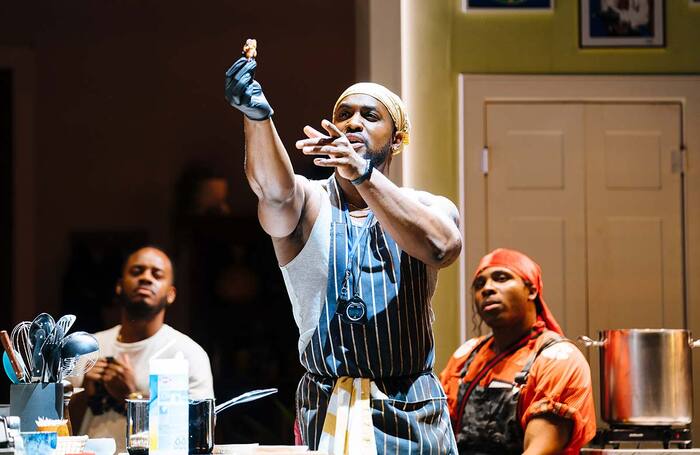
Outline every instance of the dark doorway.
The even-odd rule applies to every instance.
[[[13,278],[12,274],[13,250],[13,162],[12,151],[13,147],[12,132],[12,71],[0,68],[0,299],[2,311],[0,311],[0,329],[7,330],[11,328],[13,301]],[[9,398],[9,387],[2,385],[0,389],[0,402],[7,403]],[[8,382],[6,376],[2,374],[4,384]]]

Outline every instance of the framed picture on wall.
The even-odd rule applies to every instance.
[[[580,0],[580,44],[581,48],[600,47],[665,47],[664,15],[665,0],[626,0],[622,1],[604,0]]]
[[[463,0],[463,6],[466,11],[540,11],[554,10],[554,0]]]

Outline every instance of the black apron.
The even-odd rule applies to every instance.
[[[529,357],[524,367],[515,377],[513,383],[495,380],[485,387],[478,385],[482,378],[496,365],[527,345],[532,338],[541,336],[545,331],[531,333],[489,361],[473,380],[468,382],[460,381],[457,402],[459,404],[457,420],[452,424],[457,431],[456,437],[459,454],[485,455],[490,454],[499,455],[522,454],[524,443],[524,433],[518,417],[518,404],[522,389],[526,384],[530,369],[541,352],[548,347],[566,339],[553,332],[548,332],[540,347]],[[472,350],[459,377],[464,378],[477,354],[492,337],[488,336]]]

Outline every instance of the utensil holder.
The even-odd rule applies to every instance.
[[[59,383],[22,383],[18,384],[11,384],[10,389],[10,415],[21,417],[20,428],[22,432],[35,431],[36,427],[36,420],[40,417],[51,419],[63,419],[63,385]]]

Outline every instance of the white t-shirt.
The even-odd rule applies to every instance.
[[[158,357],[161,358],[171,358],[181,351],[189,363],[189,399],[214,398],[213,382],[209,357],[202,347],[186,335],[165,324],[158,332],[149,338],[135,343],[123,343],[116,340],[122,326],[118,325],[112,328],[95,334],[100,347],[100,357],[112,356],[118,359],[122,355],[127,355],[134,371],[137,390],[145,395],[149,394],[149,358],[173,339],[177,340]],[[115,438],[118,452],[126,452],[125,444],[126,434],[126,417],[112,410],[95,416],[88,407],[79,434],[86,434],[91,438]],[[82,384],[82,377],[73,382],[76,387]]]

